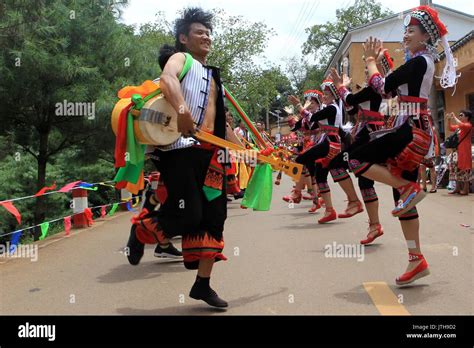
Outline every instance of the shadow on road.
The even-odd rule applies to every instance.
[[[372,299],[371,301],[370,297],[362,285],[361,285],[346,291],[348,292],[335,293],[334,296],[335,297],[352,303],[361,304],[373,306]]]
[[[434,297],[439,296],[442,292],[435,290],[433,286],[426,284],[415,284],[402,287],[397,287],[396,285],[388,284],[394,294],[398,295],[402,294],[404,297],[404,306],[415,305],[429,301]],[[362,285],[351,289],[347,292],[335,293],[334,297],[353,303],[373,306],[373,303],[369,295]]]
[[[124,315],[205,315],[222,314],[227,313],[227,309],[220,309],[211,307],[200,301],[199,302],[188,298],[187,301],[191,301],[197,305],[191,305],[183,304],[179,306],[161,308],[146,310],[127,307],[123,308],[117,308],[117,313]],[[280,290],[268,294],[262,295],[258,294],[250,296],[246,296],[235,299],[229,301],[229,309],[244,306],[261,300],[265,298],[275,296],[279,294],[287,292],[289,288],[280,288]]]
[[[137,266],[132,266],[127,263],[121,264],[110,270],[110,272],[102,275],[97,278],[100,283],[119,283],[137,280],[149,279],[157,277],[164,273],[174,273],[187,271],[183,265],[181,260],[162,260],[160,261],[156,261],[144,262]]]
[[[279,226],[279,227],[274,229],[293,230],[295,229],[300,230],[308,230],[319,229],[324,230],[331,226],[337,226],[345,223],[343,222],[338,222],[337,220],[334,222],[332,222],[324,224],[319,224],[316,222],[313,224],[307,224],[309,223],[301,224],[296,224],[283,226]]]

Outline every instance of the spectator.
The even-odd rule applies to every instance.
[[[454,176],[456,181],[456,188],[450,193],[453,194],[469,195],[469,185],[472,168],[472,150],[471,146],[472,126],[472,113],[467,110],[462,110],[459,114],[459,119],[452,113],[447,115],[451,131],[460,130],[459,137],[459,143],[456,154],[454,154],[454,158],[457,159],[456,163]]]

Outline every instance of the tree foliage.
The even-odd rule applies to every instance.
[[[336,20],[327,22],[323,24],[317,24],[305,30],[309,35],[307,40],[303,46],[303,54],[314,54],[319,62],[320,67],[327,65],[333,55],[347,30],[370,22],[379,19],[383,18],[393,13],[390,9],[384,9],[379,1],[363,0],[356,0],[352,6],[336,10]]]
[[[5,0],[0,3],[0,94],[2,100],[0,110],[0,200],[31,195],[56,180],[58,186],[77,180],[96,182],[110,180],[114,177],[113,160],[115,138],[110,125],[110,113],[117,99],[117,91],[127,85],[136,85],[159,76],[161,72],[158,63],[159,48],[165,43],[173,44],[172,23],[167,22],[163,13],[157,13],[155,21],[134,28],[118,21],[128,1],[96,0],[53,0],[29,1]],[[254,59],[264,51],[269,38],[273,33],[265,24],[249,22],[238,16],[229,16],[221,10],[214,10],[216,17],[213,51],[208,63],[221,67],[224,81],[247,108],[258,102],[265,106],[277,95],[290,85],[278,67],[256,67]],[[18,227],[15,221],[4,209],[0,209],[0,233],[6,232],[70,214],[70,196],[63,194],[54,194],[15,202],[23,217],[22,226]],[[93,117],[75,112],[71,115],[58,113],[63,102],[86,103],[95,108]],[[113,201],[113,191],[100,190],[89,194],[90,205],[104,204]],[[256,107],[250,115],[256,117],[263,111]]]

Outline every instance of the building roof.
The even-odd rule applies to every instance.
[[[351,33],[359,30],[379,24],[383,22],[386,22],[398,17],[403,14],[410,10],[407,10],[402,12],[390,15],[386,17],[352,28],[349,28],[345,33],[331,59],[327,65],[325,71],[326,75],[330,67],[334,65],[334,61],[337,54],[349,37]],[[472,15],[440,5],[436,4],[432,4],[432,7],[445,10],[474,20],[474,15]]]
[[[454,43],[450,46],[452,51],[453,52],[454,52],[466,44],[471,40],[474,39],[474,30],[472,30],[472,31],[468,33],[463,37],[459,40]],[[439,56],[440,60],[443,60],[445,57],[445,51],[442,51]]]

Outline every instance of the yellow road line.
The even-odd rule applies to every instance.
[[[406,308],[400,303],[398,298],[393,292],[388,285],[384,282],[364,282],[363,285],[365,289],[371,298],[374,304],[381,315],[410,315]]]

